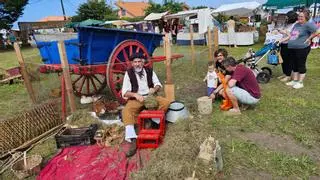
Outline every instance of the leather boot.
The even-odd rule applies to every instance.
[[[131,140],[131,144],[129,149],[126,153],[126,157],[130,157],[134,155],[135,155],[135,154],[137,150],[136,143],[136,139],[134,138],[132,139]]]

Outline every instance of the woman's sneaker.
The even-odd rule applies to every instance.
[[[292,81],[286,83],[287,86],[294,86],[297,82],[292,80]]]
[[[279,80],[282,82],[287,82],[291,80],[291,77],[285,76],[287,77],[285,77]]]
[[[304,86],[302,82],[298,82],[294,85],[293,86],[294,89],[299,89],[304,87]]]

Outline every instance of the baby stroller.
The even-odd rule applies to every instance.
[[[258,65],[259,62],[266,57],[267,59],[267,63],[275,66],[279,64],[279,58],[278,53],[279,49],[279,45],[280,44],[277,42],[267,44],[266,45],[256,52],[255,52],[251,49],[250,48],[245,58],[238,60],[238,63],[243,63],[253,71],[255,75],[258,82],[263,84],[269,82],[272,74],[272,70],[268,67],[265,67],[259,68]]]

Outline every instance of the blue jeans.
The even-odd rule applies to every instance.
[[[207,96],[209,96],[214,92],[215,88],[213,87],[207,87]]]

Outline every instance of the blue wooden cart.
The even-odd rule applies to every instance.
[[[107,85],[118,100],[122,104],[124,100],[121,96],[121,90],[123,78],[126,70],[130,67],[129,56],[134,52],[143,54],[149,59],[145,66],[152,67],[153,62],[165,61],[165,56],[152,56],[155,49],[160,45],[163,35],[159,34],[124,30],[95,27],[78,27],[78,38],[65,40],[66,53],[69,64],[69,68],[71,72],[72,83],[75,94],[79,96],[83,95],[90,96],[101,92]],[[41,73],[56,72],[62,72],[61,65],[57,44],[57,41],[43,42],[37,42],[37,46],[40,52],[44,64],[40,69]],[[177,59],[184,56],[182,55],[173,55],[171,59]]]

